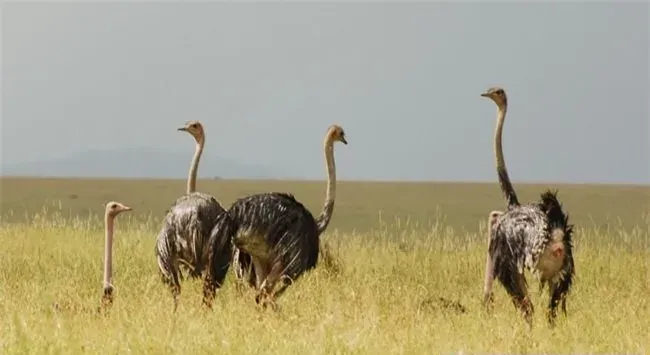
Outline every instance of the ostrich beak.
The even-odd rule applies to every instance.
[[[348,144],[347,139],[346,141],[345,137],[340,137],[341,142],[345,144],[346,145]]]
[[[486,92],[483,93],[479,96],[485,97],[489,97],[489,94]]]
[[[132,208],[127,206],[123,206],[123,211],[132,211]]]
[[[183,127],[176,129],[179,131],[187,131],[187,128]]]

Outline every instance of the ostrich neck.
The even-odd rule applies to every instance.
[[[112,247],[113,241],[114,219],[108,214],[106,214],[105,219],[105,253],[104,260],[104,278],[103,282],[105,288],[109,286],[111,282],[112,276]]]
[[[204,146],[204,139],[197,140],[195,152],[192,160],[189,172],[187,184],[187,192],[188,194],[192,193],[196,191],[196,181],[199,162],[201,157]]]
[[[330,136],[328,136],[324,144],[324,149],[327,172],[327,184],[325,202],[322,210],[317,222],[319,233],[322,233],[327,227],[330,221],[333,211],[336,192],[336,170],[333,149],[333,142]]]
[[[495,132],[494,145],[496,160],[496,164],[499,181],[502,191],[507,201],[509,207],[519,205],[519,203],[515,192],[508,175],[503,153],[502,142],[502,135],[503,127],[507,110],[507,106],[499,106],[497,110],[497,124]]]

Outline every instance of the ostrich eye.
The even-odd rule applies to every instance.
[[[113,204],[109,207],[112,209],[113,209],[117,208],[117,204]]]
[[[193,128],[197,128],[197,124],[192,124],[191,127]]]

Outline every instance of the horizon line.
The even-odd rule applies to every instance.
[[[149,180],[186,181],[186,178],[179,177],[175,178],[169,177],[129,177],[107,176],[39,175],[0,174],[0,179],[10,178],[15,179],[56,179],[61,180],[65,179],[76,180]],[[498,184],[498,180],[473,180],[463,179],[459,180],[431,179],[427,180],[419,179],[407,179],[403,180],[387,179],[346,179],[336,178],[340,182],[363,183],[399,183],[410,184],[424,183],[443,184]],[[622,186],[650,187],[650,182],[646,183],[636,182],[596,182],[590,181],[578,182],[531,180],[523,180],[519,181],[512,181],[518,184],[529,185],[577,185]],[[290,177],[282,178],[230,177],[226,178],[222,177],[197,177],[197,180],[230,181],[285,182],[322,182],[327,179],[303,178]]]

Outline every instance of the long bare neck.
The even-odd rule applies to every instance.
[[[333,149],[333,139],[328,135],[324,143],[324,150],[328,177],[327,178],[327,185],[325,202],[322,211],[317,219],[317,223],[319,234],[323,232],[327,227],[331,219],[333,213],[336,191],[336,170]]]
[[[199,162],[203,151],[204,145],[204,138],[202,138],[198,140],[197,139],[195,152],[191,163],[188,178],[187,185],[187,189],[186,191],[188,194],[196,191],[196,181]]]
[[[502,144],[502,135],[503,127],[507,110],[507,105],[498,106],[497,113],[497,123],[494,140],[494,147],[496,158],[496,164],[499,182],[502,191],[507,201],[508,207],[517,206],[519,205],[518,199],[508,175],[504,158]]]
[[[104,267],[104,280],[103,278],[104,289],[111,288],[112,272],[112,250],[113,238],[114,222],[114,218],[107,213],[105,216],[105,244]]]

